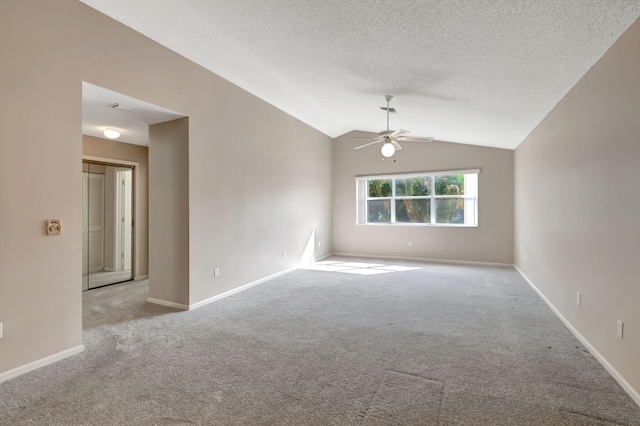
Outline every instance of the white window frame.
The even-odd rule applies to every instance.
[[[387,175],[356,176],[356,225],[387,226],[433,226],[456,227],[478,227],[478,203],[479,169],[469,169],[467,170],[458,170],[414,173]],[[430,223],[396,222],[395,213],[396,200],[404,199],[425,199],[430,200],[431,210]],[[464,223],[460,224],[450,223],[436,223],[436,200],[449,198],[464,199]],[[396,196],[395,179],[404,179],[431,176],[431,194],[424,196]],[[465,195],[435,195],[435,180],[437,176],[457,175],[460,174],[465,175]],[[372,200],[390,200],[390,222],[367,222],[367,215],[368,202]],[[387,180],[391,179],[392,193],[391,197],[368,197],[368,180]]]

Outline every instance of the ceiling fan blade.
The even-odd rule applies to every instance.
[[[434,141],[434,137],[415,137],[405,136],[401,136],[397,138],[396,139],[396,140],[404,142],[430,142]]]
[[[394,147],[397,150],[401,150],[402,148],[400,144],[395,140],[391,139],[390,142]]]
[[[377,138],[376,136],[351,136],[348,138],[353,139],[362,139],[362,138],[366,139],[370,139]]]
[[[388,136],[392,138],[396,137],[409,132],[408,130],[400,129],[397,130],[390,134]]]
[[[375,144],[380,143],[383,141],[381,140],[375,140],[375,141],[365,144],[352,148],[355,149],[359,149]]]

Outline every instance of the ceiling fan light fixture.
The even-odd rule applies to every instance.
[[[394,146],[389,142],[385,142],[381,148],[381,152],[384,157],[389,157],[393,156],[396,150]]]
[[[409,141],[412,142],[430,142],[434,139],[430,137],[417,137],[405,136],[409,131],[404,129],[392,130],[389,127],[389,112],[395,112],[395,109],[389,107],[389,103],[393,96],[389,95],[385,95],[385,99],[387,102],[387,107],[380,107],[387,112],[387,125],[386,130],[379,132],[377,136],[373,138],[373,141],[355,147],[352,149],[360,149],[383,142],[381,152],[384,157],[389,157],[393,156],[396,150],[403,149],[399,142]],[[351,136],[355,138],[363,138],[359,136]]]
[[[104,136],[110,139],[114,139],[118,138],[121,134],[117,129],[109,128],[105,128],[103,131]]]

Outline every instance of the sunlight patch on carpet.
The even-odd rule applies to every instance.
[[[302,269],[330,272],[337,272],[360,275],[366,276],[369,275],[376,275],[394,272],[402,272],[421,269],[423,268],[398,265],[376,263],[358,262],[332,261],[321,261],[302,266]]]

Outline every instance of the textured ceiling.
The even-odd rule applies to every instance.
[[[83,81],[82,112],[82,133],[86,135],[104,138],[103,132],[105,128],[115,128],[122,133],[116,141],[148,146],[148,125],[155,124],[180,118],[185,116],[163,108]],[[129,110],[115,109],[110,106],[117,103],[133,108]]]
[[[605,0],[284,0],[81,0],[87,4],[199,64],[332,137],[354,130],[379,131],[385,128],[385,115],[378,107],[384,105],[384,94],[396,95],[392,103],[399,113],[391,117],[391,128],[406,128],[415,136],[432,136],[439,140],[508,148],[515,148],[632,23],[640,16],[640,1]]]

